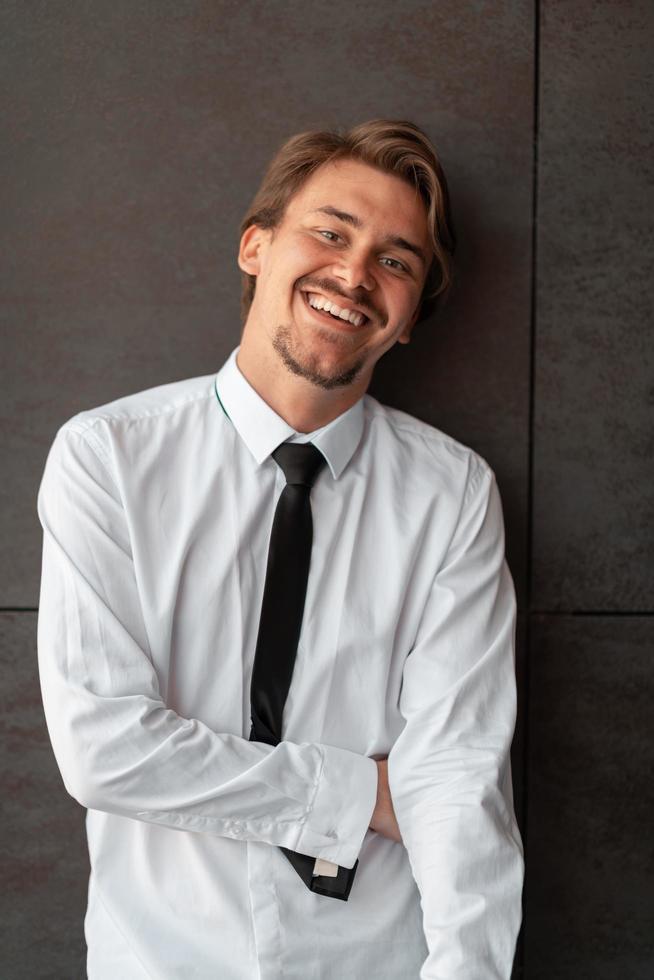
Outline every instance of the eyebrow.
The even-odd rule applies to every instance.
[[[383,241],[383,245],[393,245],[398,248],[412,253],[418,257],[424,266],[428,263],[424,250],[415,244],[398,235],[388,234]],[[362,220],[358,217],[347,212],[342,211],[331,205],[326,205],[315,209],[311,213],[323,213],[336,218],[350,225],[355,228],[361,228],[363,224]]]

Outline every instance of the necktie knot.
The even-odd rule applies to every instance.
[[[288,485],[301,485],[311,489],[319,472],[326,462],[325,458],[320,451],[311,443],[296,443],[284,442],[272,454],[273,458],[283,471]]]

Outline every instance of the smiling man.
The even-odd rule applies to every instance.
[[[505,560],[502,509],[493,471],[479,455],[436,429],[367,395],[375,364],[396,343],[406,343],[450,285],[453,243],[445,175],[427,135],[408,121],[372,120],[345,133],[307,132],[287,140],[273,160],[242,224],[238,260],[243,277],[241,341],[217,373],[149,389],[72,417],[56,433],[37,501],[44,534],[38,665],[52,745],[67,789],[86,808],[91,870],[85,926],[91,980],[191,977],[233,980],[464,980],[509,978],[520,917],[522,850],[513,810],[509,753],[515,718],[514,640],[515,594]]]
[[[240,268],[256,278],[256,289],[244,331],[237,364],[253,385],[282,416],[306,432],[323,425],[354,404],[367,390],[376,361],[398,341],[407,344],[418,315],[431,252],[425,204],[417,192],[398,176],[380,171],[361,161],[345,158],[322,164],[290,200],[282,222],[270,230],[251,223],[243,233],[239,257]]]

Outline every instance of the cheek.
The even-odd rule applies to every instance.
[[[319,267],[329,265],[334,253],[325,245],[310,236],[304,236],[295,240],[289,256],[298,266]]]
[[[408,305],[409,301],[406,292],[400,288],[399,289],[393,284],[388,284],[385,293],[386,311],[390,322],[396,324],[402,321],[403,323],[408,319],[410,312]]]

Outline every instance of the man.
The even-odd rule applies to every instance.
[[[408,343],[416,323],[449,282],[452,245],[445,177],[426,134],[410,123],[373,120],[344,134],[310,133],[291,138],[273,160],[243,225],[238,260],[244,279],[242,341],[216,375],[164,385],[79,414],[60,428],[49,455],[38,499],[44,542],[38,659],[48,728],[67,790],[86,807],[91,868],[86,928],[89,977],[352,980],[509,978],[520,917],[522,855],[511,798],[509,752],[516,712],[513,649],[516,598],[506,565],[501,504],[492,470],[476,453],[435,429],[366,395],[375,364],[396,342]],[[299,443],[325,463],[304,493],[314,524],[300,638],[291,654],[292,682],[283,692],[283,731],[256,739],[256,696],[272,693],[256,681],[255,664],[278,683],[285,651],[259,652],[269,587],[285,602],[286,575],[274,572],[274,514],[287,484],[277,448]],[[349,874],[347,901],[333,900],[328,880]],[[314,868],[303,881],[289,859],[300,854]]]

